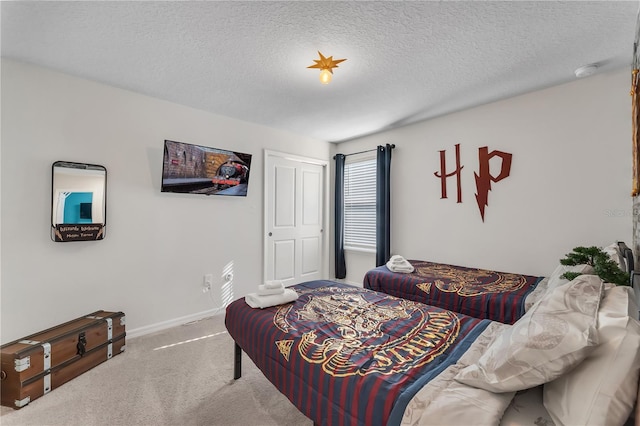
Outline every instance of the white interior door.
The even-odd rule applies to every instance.
[[[326,164],[317,160],[301,158],[267,151],[265,155],[265,261],[264,270],[265,280],[284,280],[286,286],[310,280],[325,278],[325,224]]]

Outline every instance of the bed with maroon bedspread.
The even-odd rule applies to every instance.
[[[394,273],[385,266],[378,267],[367,272],[363,282],[365,288],[382,292],[395,296],[439,307],[479,318],[484,318],[513,325],[525,312],[525,301],[528,296],[544,278],[519,274],[502,272],[417,260],[408,260],[415,268],[412,273]]]
[[[492,322],[435,307],[361,288],[330,281],[319,280],[291,286],[300,296],[295,302],[263,309],[251,309],[242,298],[229,305],[226,312],[225,324],[236,345],[236,366],[240,363],[238,346],[247,354],[270,381],[303,413],[318,425],[376,425],[399,424],[407,405],[415,393],[449,366],[453,365]]]

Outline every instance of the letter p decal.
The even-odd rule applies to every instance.
[[[491,182],[496,183],[509,176],[512,159],[512,154],[495,150],[488,153],[488,146],[479,148],[479,173],[474,173],[476,184],[476,198],[483,223],[484,219],[485,207],[488,206],[488,193],[491,189]],[[490,160],[494,157],[499,157],[501,160],[500,173],[496,176],[492,176],[490,168]]]

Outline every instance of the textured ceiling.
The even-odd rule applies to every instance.
[[[601,71],[630,67],[638,7],[637,1],[538,1],[472,1],[389,1],[299,1],[277,2],[256,1],[208,2],[176,1],[70,1],[1,1],[1,56],[17,59],[210,112],[329,141],[338,142],[523,93],[571,81],[577,67],[598,62]],[[318,81],[318,70],[305,68],[318,58],[317,51],[335,59],[348,58],[335,69],[333,81],[325,86]]]

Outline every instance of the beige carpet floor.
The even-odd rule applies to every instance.
[[[244,353],[242,378],[233,381],[233,359],[234,345],[224,326],[224,315],[217,316],[126,341],[126,351],[105,362],[18,410],[3,406],[0,413],[0,425],[63,425],[67,426],[138,425],[254,425],[310,426],[314,423],[296,409],[262,374]]]

